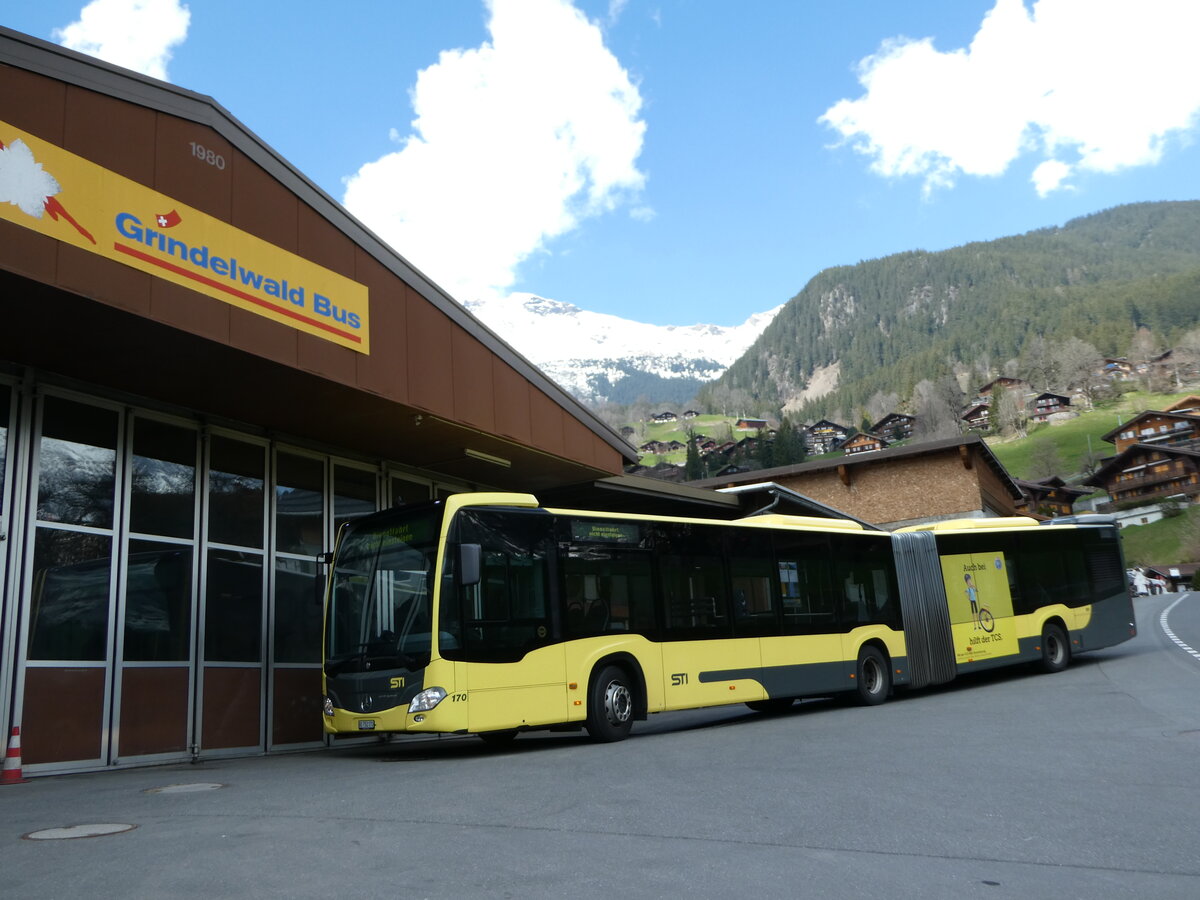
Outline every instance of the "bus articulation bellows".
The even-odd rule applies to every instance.
[[[521,730],[584,727],[596,741],[622,740],[636,720],[655,712],[739,703],[764,711],[782,710],[801,697],[848,693],[867,705],[885,702],[894,687],[942,684],[967,671],[1028,662],[1052,672],[1066,668],[1073,654],[1117,644],[1136,633],[1117,529],[1109,517],[1089,516],[1040,523],[1028,518],[958,520],[886,533],[843,520],[766,514],[729,521],[542,508],[531,494],[455,494],[443,501],[385,511],[354,520],[340,534],[327,584],[324,641],[324,727],[329,734],[412,733],[474,733],[489,741],[508,741]]]

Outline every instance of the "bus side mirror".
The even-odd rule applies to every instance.
[[[459,544],[459,584],[463,586],[471,586],[479,583],[481,579],[481,545],[477,543]]]

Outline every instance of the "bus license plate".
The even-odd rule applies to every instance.
[[[358,726],[359,730],[373,730],[376,726],[375,720],[364,719],[358,721]]]

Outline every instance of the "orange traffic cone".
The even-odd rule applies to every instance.
[[[0,785],[23,783],[27,780],[22,777],[22,769],[20,745],[20,726],[13,726],[12,732],[2,770],[0,774]]]

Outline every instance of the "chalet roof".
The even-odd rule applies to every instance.
[[[1028,382],[1022,379],[1005,376],[1001,376],[978,388],[978,393],[982,395],[985,391],[989,391],[994,387],[999,386],[1004,387],[1022,385],[1028,385]]]
[[[886,415],[873,425],[870,430],[876,432],[889,426],[893,421],[901,424],[915,421],[915,417],[907,414],[893,412]]]
[[[844,426],[826,419],[822,419],[807,427],[810,432],[811,432],[823,427],[830,430],[838,430],[846,432],[850,430],[848,426]]]
[[[1115,443],[1114,437],[1124,431],[1128,430],[1131,426],[1149,416],[1156,416],[1188,421],[1195,423],[1200,428],[1200,415],[1195,415],[1165,410],[1145,410],[1100,437],[1101,439],[1111,443]]]
[[[1036,396],[1035,400],[1045,398],[1054,398],[1066,401],[1070,400],[1069,396],[1064,395],[1049,391],[1044,391]]]
[[[956,448],[965,453],[975,452],[999,479],[1012,498],[1019,501],[1024,496],[1012,477],[1003,466],[980,436],[970,434],[961,436],[886,448],[876,452],[850,455],[755,471],[752,476],[757,480],[773,480],[790,476],[834,470],[841,466],[875,465],[892,460],[922,456],[937,452]],[[730,485],[747,479],[733,479],[723,476],[688,482],[694,487],[718,487]]]
[[[1015,483],[1026,493],[1032,496],[1042,496],[1055,493],[1071,496],[1077,498],[1093,493],[1092,489],[1070,487],[1059,476],[1052,476],[1051,478],[1029,481],[1014,479]]]
[[[1192,394],[1178,400],[1171,404],[1165,407],[1164,411],[1173,412],[1181,412],[1187,410],[1193,410],[1200,409],[1200,395]]]
[[[966,418],[977,413],[981,410],[990,411],[990,404],[985,402],[970,405],[960,414],[960,418]]]
[[[1200,465],[1200,451],[1163,444],[1151,444],[1135,443],[1116,456],[1108,458],[1083,484],[1104,487],[1107,477],[1126,468],[1131,460],[1142,454],[1157,453],[1182,458],[1196,460]]]

